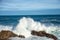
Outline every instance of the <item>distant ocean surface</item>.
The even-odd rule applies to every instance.
[[[27,37],[29,38],[24,39],[18,38],[13,38],[10,40],[52,40],[45,37],[44,38],[42,37],[36,37],[34,36],[30,37],[32,35],[29,35],[29,33],[32,29],[35,30],[39,31],[41,28],[41,30],[45,30],[47,32],[55,35],[56,37],[57,35],[58,40],[60,40],[60,15],[14,15],[16,16],[10,15],[12,16],[0,16],[0,31],[3,30],[11,30],[15,32],[17,34],[21,34],[26,36]],[[25,29],[27,31],[24,32]],[[22,32],[20,31],[23,30]],[[22,26],[22,30],[21,28]],[[24,30],[23,29],[24,26]],[[40,29],[39,30],[39,28],[40,28]],[[25,33],[26,32],[28,33]],[[24,33],[26,34],[23,34]]]

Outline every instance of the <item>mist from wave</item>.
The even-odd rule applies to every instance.
[[[43,39],[48,40],[53,40],[45,37],[44,38],[44,39],[42,38],[44,37],[36,37],[31,35],[31,31],[33,30],[38,31],[43,31],[41,30],[48,32],[46,33],[50,33],[56,35],[59,39],[60,37],[60,27],[56,26],[53,25],[48,27],[41,23],[36,21],[35,20],[31,18],[24,17],[20,19],[18,24],[17,25],[14,29],[14,31],[12,26],[6,26],[0,25],[0,31],[3,30],[9,30],[17,34],[18,35],[24,35],[26,37],[26,40],[40,40],[38,39],[43,40],[45,40]],[[25,39],[15,38],[11,38],[11,40],[15,40],[13,39],[18,40],[25,40]]]

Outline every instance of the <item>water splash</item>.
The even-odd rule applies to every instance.
[[[19,24],[16,26],[15,33],[17,33],[19,36],[20,34],[25,36],[26,38],[31,36],[31,32],[32,30],[39,31],[46,31],[48,33],[55,34],[53,32],[59,29],[60,29],[59,27],[50,26],[48,27],[43,24],[42,24],[39,22],[35,21],[31,18],[28,18],[24,17],[19,20]]]
[[[24,17],[20,19],[18,25],[17,24],[16,29],[15,27],[13,31],[12,28],[14,27],[8,26],[6,26],[0,25],[0,31],[3,30],[10,30],[17,34],[18,35],[23,35],[27,38],[31,39],[34,40],[34,37],[32,37],[31,32],[33,30],[38,31],[42,31],[42,30],[47,32],[48,33],[56,35],[58,38],[60,38],[60,27],[56,26],[50,26],[49,24],[49,27],[45,26],[45,25],[40,23],[40,22],[35,21],[31,18],[28,18]],[[42,37],[41,40],[44,40]],[[38,40],[38,37],[36,37],[37,39]],[[46,40],[48,39],[46,38],[45,38]],[[21,40],[19,39],[18,39],[16,40]],[[30,38],[31,37],[33,38]],[[15,38],[14,37],[14,39],[15,39]],[[23,40],[24,40],[24,39],[23,38]],[[28,40],[29,39],[27,39],[27,40]],[[49,38],[49,40],[50,40],[50,39]],[[60,39],[59,39],[59,40],[60,40]]]
[[[0,25],[0,31],[4,30],[8,30],[12,31],[13,26],[12,28],[12,26],[8,26]]]

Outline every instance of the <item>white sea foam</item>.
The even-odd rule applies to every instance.
[[[14,32],[18,34],[19,36],[20,34],[25,36],[26,38],[31,36],[31,32],[32,30],[39,31],[46,31],[48,33],[55,34],[51,32],[53,32],[57,30],[60,30],[60,28],[58,27],[51,26],[47,27],[43,24],[42,24],[39,22],[35,21],[31,18],[28,18],[24,17],[20,19],[19,22],[19,23],[16,28]]]
[[[13,26],[12,28],[12,26],[8,26],[0,25],[0,31],[4,30],[8,30],[12,31]]]
[[[30,37],[31,35],[31,31],[34,30],[38,31],[45,30],[47,28],[45,26],[38,22],[35,22],[32,18],[28,18],[24,17],[23,18],[19,20],[19,23],[16,28],[15,31],[19,36],[20,34],[25,36],[26,37]]]
[[[46,37],[42,37],[32,36],[28,38],[22,38],[16,37],[8,38],[11,40],[54,40]]]
[[[50,33],[56,35],[57,37],[60,38],[60,27],[58,27],[56,26],[56,27],[52,26],[49,25],[49,27],[46,26],[44,24],[42,24],[40,22],[35,21],[32,18],[26,18],[26,17],[24,17],[20,19],[18,24],[14,30],[12,30],[12,27],[9,27],[9,26],[2,26],[2,25],[0,25],[0,32],[1,30],[12,30],[13,32],[16,33],[17,35],[24,35],[26,38],[29,38],[29,39],[26,39],[26,40],[29,40],[31,36],[32,37],[31,32],[32,30],[35,30],[35,31],[46,31],[47,33]],[[15,40],[20,40],[20,39],[15,39],[15,38],[11,40],[14,40],[15,39]],[[36,40],[33,37],[32,40]],[[46,40],[42,38],[41,40]],[[50,38],[49,40],[51,40]],[[22,40],[22,39],[21,39]],[[24,40],[24,39],[23,40]],[[38,39],[37,39],[38,40]],[[46,39],[47,40],[47,39]]]

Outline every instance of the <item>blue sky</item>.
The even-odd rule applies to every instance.
[[[8,14],[10,13],[7,13],[9,10],[10,12],[13,11],[12,13],[14,14],[14,11],[19,11],[24,10],[26,11],[31,10],[29,11],[34,10],[39,10],[52,9],[60,9],[60,0],[0,0],[0,15],[3,14],[1,15]],[[19,12],[15,13],[15,14],[19,14],[20,16],[21,13],[20,12],[18,13]],[[22,14],[27,14],[28,13],[24,13]],[[6,11],[6,12],[5,14],[4,11]],[[59,14],[60,12],[56,13]],[[53,10],[53,12],[54,12],[54,11]],[[32,13],[31,12],[31,14],[32,14]],[[39,13],[38,12],[38,14],[39,14]],[[41,14],[41,13],[40,12],[40,14]],[[48,12],[48,14],[49,14],[49,13]],[[11,15],[12,15],[12,14],[11,13]]]

